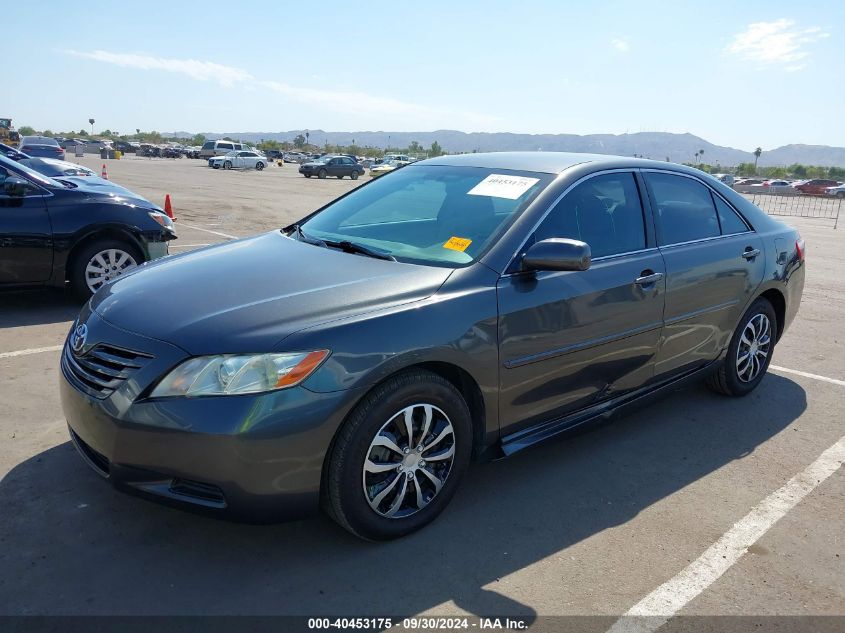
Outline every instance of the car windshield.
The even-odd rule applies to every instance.
[[[6,167],[12,171],[16,171],[33,181],[43,185],[61,189],[65,188],[63,184],[51,178],[47,177],[28,167],[19,163],[12,161],[4,156],[0,156],[0,166]]]
[[[481,256],[504,230],[553,179],[551,174],[470,167],[416,165],[403,168],[372,182],[329,205],[300,226],[305,236],[329,242],[350,242],[388,254],[401,261],[453,267],[469,264]]]

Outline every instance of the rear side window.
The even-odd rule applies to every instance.
[[[562,198],[550,212],[535,234],[536,241],[551,238],[570,238],[586,242],[590,247],[593,258],[630,252],[644,249],[646,242],[642,207],[636,182],[633,173],[613,173],[596,176],[580,183]]]
[[[651,191],[657,214],[657,223],[658,239],[661,246],[720,236],[720,229],[716,211],[709,189],[702,184],[690,178],[668,174],[646,172],[645,176]]]
[[[749,230],[745,223],[733,209],[718,196],[714,194],[713,197],[717,211],[722,235],[727,235],[745,232]]]
[[[218,148],[222,149],[231,150],[233,149],[233,145],[230,143],[218,143]]]

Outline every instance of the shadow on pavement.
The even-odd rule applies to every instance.
[[[806,408],[805,391],[792,381],[770,373],[755,394],[738,400],[714,396],[699,386],[675,394],[627,418],[576,437],[539,446],[500,462],[474,465],[452,503],[439,520],[421,532],[395,542],[377,545],[357,540],[324,518],[271,526],[256,526],[228,523],[170,509],[114,491],[85,465],[67,442],[17,465],[0,483],[0,612],[11,614],[197,614],[398,615],[419,613],[449,601],[476,615],[535,615],[532,609],[494,590],[498,580],[613,526],[623,524],[648,507],[734,460],[742,459],[794,421]],[[578,579],[561,579],[561,593]]]
[[[0,301],[2,305],[0,312],[0,328],[17,327],[65,322],[74,320],[82,307],[83,302],[75,297],[71,292],[61,289],[51,288],[18,291],[4,290],[0,292]]]

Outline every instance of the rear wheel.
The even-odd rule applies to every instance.
[[[707,384],[713,391],[734,397],[745,396],[756,388],[762,380],[770,363],[773,352],[778,324],[774,309],[769,301],[759,297],[744,314],[730,342],[726,356],[714,374],[708,378]]]
[[[357,171],[353,171],[350,175],[350,178],[353,180],[357,180],[359,176],[359,174]]]
[[[841,192],[837,192],[836,196],[841,199],[845,198],[845,191],[839,191]]]
[[[306,173],[303,175],[307,178],[310,178],[312,174]]]
[[[72,288],[76,294],[82,298],[87,298],[104,285],[138,266],[144,260],[136,248],[124,242],[113,240],[103,240],[91,244],[85,247],[75,256],[69,272],[69,278]]]
[[[264,169],[265,167],[264,163],[263,162],[260,162],[256,163],[256,170],[260,171]]]
[[[368,540],[387,540],[397,538],[422,528],[437,517],[451,500],[470,461],[472,436],[469,410],[462,396],[451,383],[431,372],[419,370],[398,374],[378,386],[353,410],[341,429],[329,456],[324,506],[338,523],[353,534]]]

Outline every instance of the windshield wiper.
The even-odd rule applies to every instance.
[[[328,246],[338,248],[348,253],[355,253],[365,255],[373,258],[391,261],[397,261],[395,257],[385,251],[372,249],[365,246],[344,240],[345,241],[323,241]]]
[[[307,236],[302,230],[300,225],[298,223],[290,226],[289,228],[291,229],[290,233],[296,236],[298,240],[307,243],[314,245],[325,247],[327,246],[327,243],[320,239]]]

